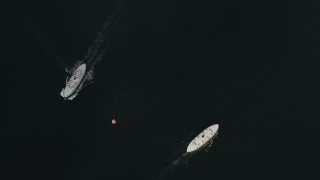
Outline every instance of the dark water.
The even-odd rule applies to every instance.
[[[209,125],[219,122],[220,131],[209,152],[201,152],[188,159],[188,167],[180,166],[163,179],[190,179],[194,180],[237,179],[317,179],[316,165],[319,149],[316,132],[319,127],[318,109],[319,73],[318,33],[319,27],[317,11],[314,4],[279,1],[165,1],[123,1],[120,6],[117,1],[63,1],[52,1],[12,2],[8,4],[4,24],[4,60],[9,64],[4,68],[7,75],[5,83],[9,90],[3,96],[9,103],[8,120],[3,122],[5,142],[5,179],[142,179],[153,179],[182,154],[189,140]],[[96,65],[94,83],[83,89],[73,101],[64,101],[59,94],[64,85],[66,74],[64,68],[83,58],[99,32],[114,10],[118,10],[115,30],[106,40],[109,44],[102,61]],[[112,117],[118,120],[116,125],[111,124]]]

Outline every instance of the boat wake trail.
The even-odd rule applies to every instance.
[[[64,99],[72,100],[83,88],[92,83],[93,83],[94,75],[94,71],[96,64],[102,60],[109,47],[112,43],[112,41],[115,37],[116,31],[120,31],[119,27],[120,23],[120,10],[121,12],[123,8],[123,4],[122,1],[120,1],[117,9],[109,16],[107,21],[103,24],[102,31],[98,32],[97,37],[92,46],[90,46],[86,54],[83,59],[76,61],[76,63],[70,68],[65,68],[65,71],[72,76],[80,65],[85,64],[87,68],[87,69],[83,78],[74,92],[74,93],[71,98],[66,98]]]
[[[173,173],[177,171],[178,169],[183,168],[188,168],[188,160],[190,157],[188,153],[185,153],[183,154],[169,165],[160,172],[154,180],[159,180],[166,179],[173,175]]]

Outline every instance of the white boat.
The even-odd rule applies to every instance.
[[[218,132],[219,126],[218,124],[214,124],[204,130],[190,142],[187,148],[187,152],[192,152],[197,150],[204,146],[212,139],[216,136]]]
[[[61,93],[60,93],[62,97],[66,100],[72,100],[77,94],[78,90],[81,86],[81,84],[85,75],[86,71],[86,64],[82,64],[77,68],[76,68],[69,79],[67,76],[66,83],[66,87],[62,89]]]

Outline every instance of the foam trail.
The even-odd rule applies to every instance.
[[[73,73],[81,64],[85,63],[87,67],[87,70],[82,81],[77,90],[74,94],[73,98],[72,98],[68,100],[72,100],[79,92],[81,90],[88,85],[92,83],[93,83],[94,75],[94,69],[97,63],[101,61],[105,53],[108,49],[109,45],[110,46],[115,35],[116,29],[117,31],[121,30],[118,27],[120,15],[119,11],[122,10],[123,6],[122,5],[122,1],[120,0],[119,3],[118,7],[109,17],[107,21],[103,25],[102,29],[99,33],[98,31],[97,37],[93,44],[89,48],[85,56],[81,60],[76,62],[71,69],[66,69],[66,70],[69,74],[73,74]]]
[[[179,158],[174,161],[160,172],[154,180],[160,180],[172,175],[178,168],[183,168],[181,167],[188,168],[188,160],[190,157],[187,153],[183,153]]]
[[[183,145],[184,143],[183,147],[177,150],[179,154],[181,154],[177,159],[172,162],[158,174],[154,180],[158,180],[170,178],[173,174],[176,171],[180,168],[185,167],[183,168],[187,168],[189,167],[188,163],[190,158],[192,157],[199,152],[203,151],[208,152],[210,148],[212,145],[213,141],[217,136],[218,134],[216,133],[208,142],[199,149],[195,151],[191,152],[185,152],[186,150],[186,141],[182,141]],[[194,134],[193,132],[192,134]]]
[[[179,156],[175,160],[170,162],[170,164],[160,171],[160,173],[153,179],[155,180],[159,180],[166,179],[173,175],[173,173],[177,171],[180,168],[188,168],[188,159],[190,158],[190,154],[188,153],[186,153],[186,147],[188,143],[188,140],[184,139],[185,140],[181,141],[182,145],[181,147],[175,150],[174,151],[174,155],[175,157]],[[189,139],[191,138],[186,138]]]
[[[103,56],[108,48],[110,46],[112,37],[115,33],[115,31],[119,23],[120,13],[119,13],[123,8],[122,1],[119,1],[119,3],[118,7],[109,17],[107,21],[103,24],[102,29],[99,33],[98,31],[97,37],[93,44],[89,49],[86,55],[83,60],[86,64],[90,66],[91,64],[94,65],[101,60]]]

